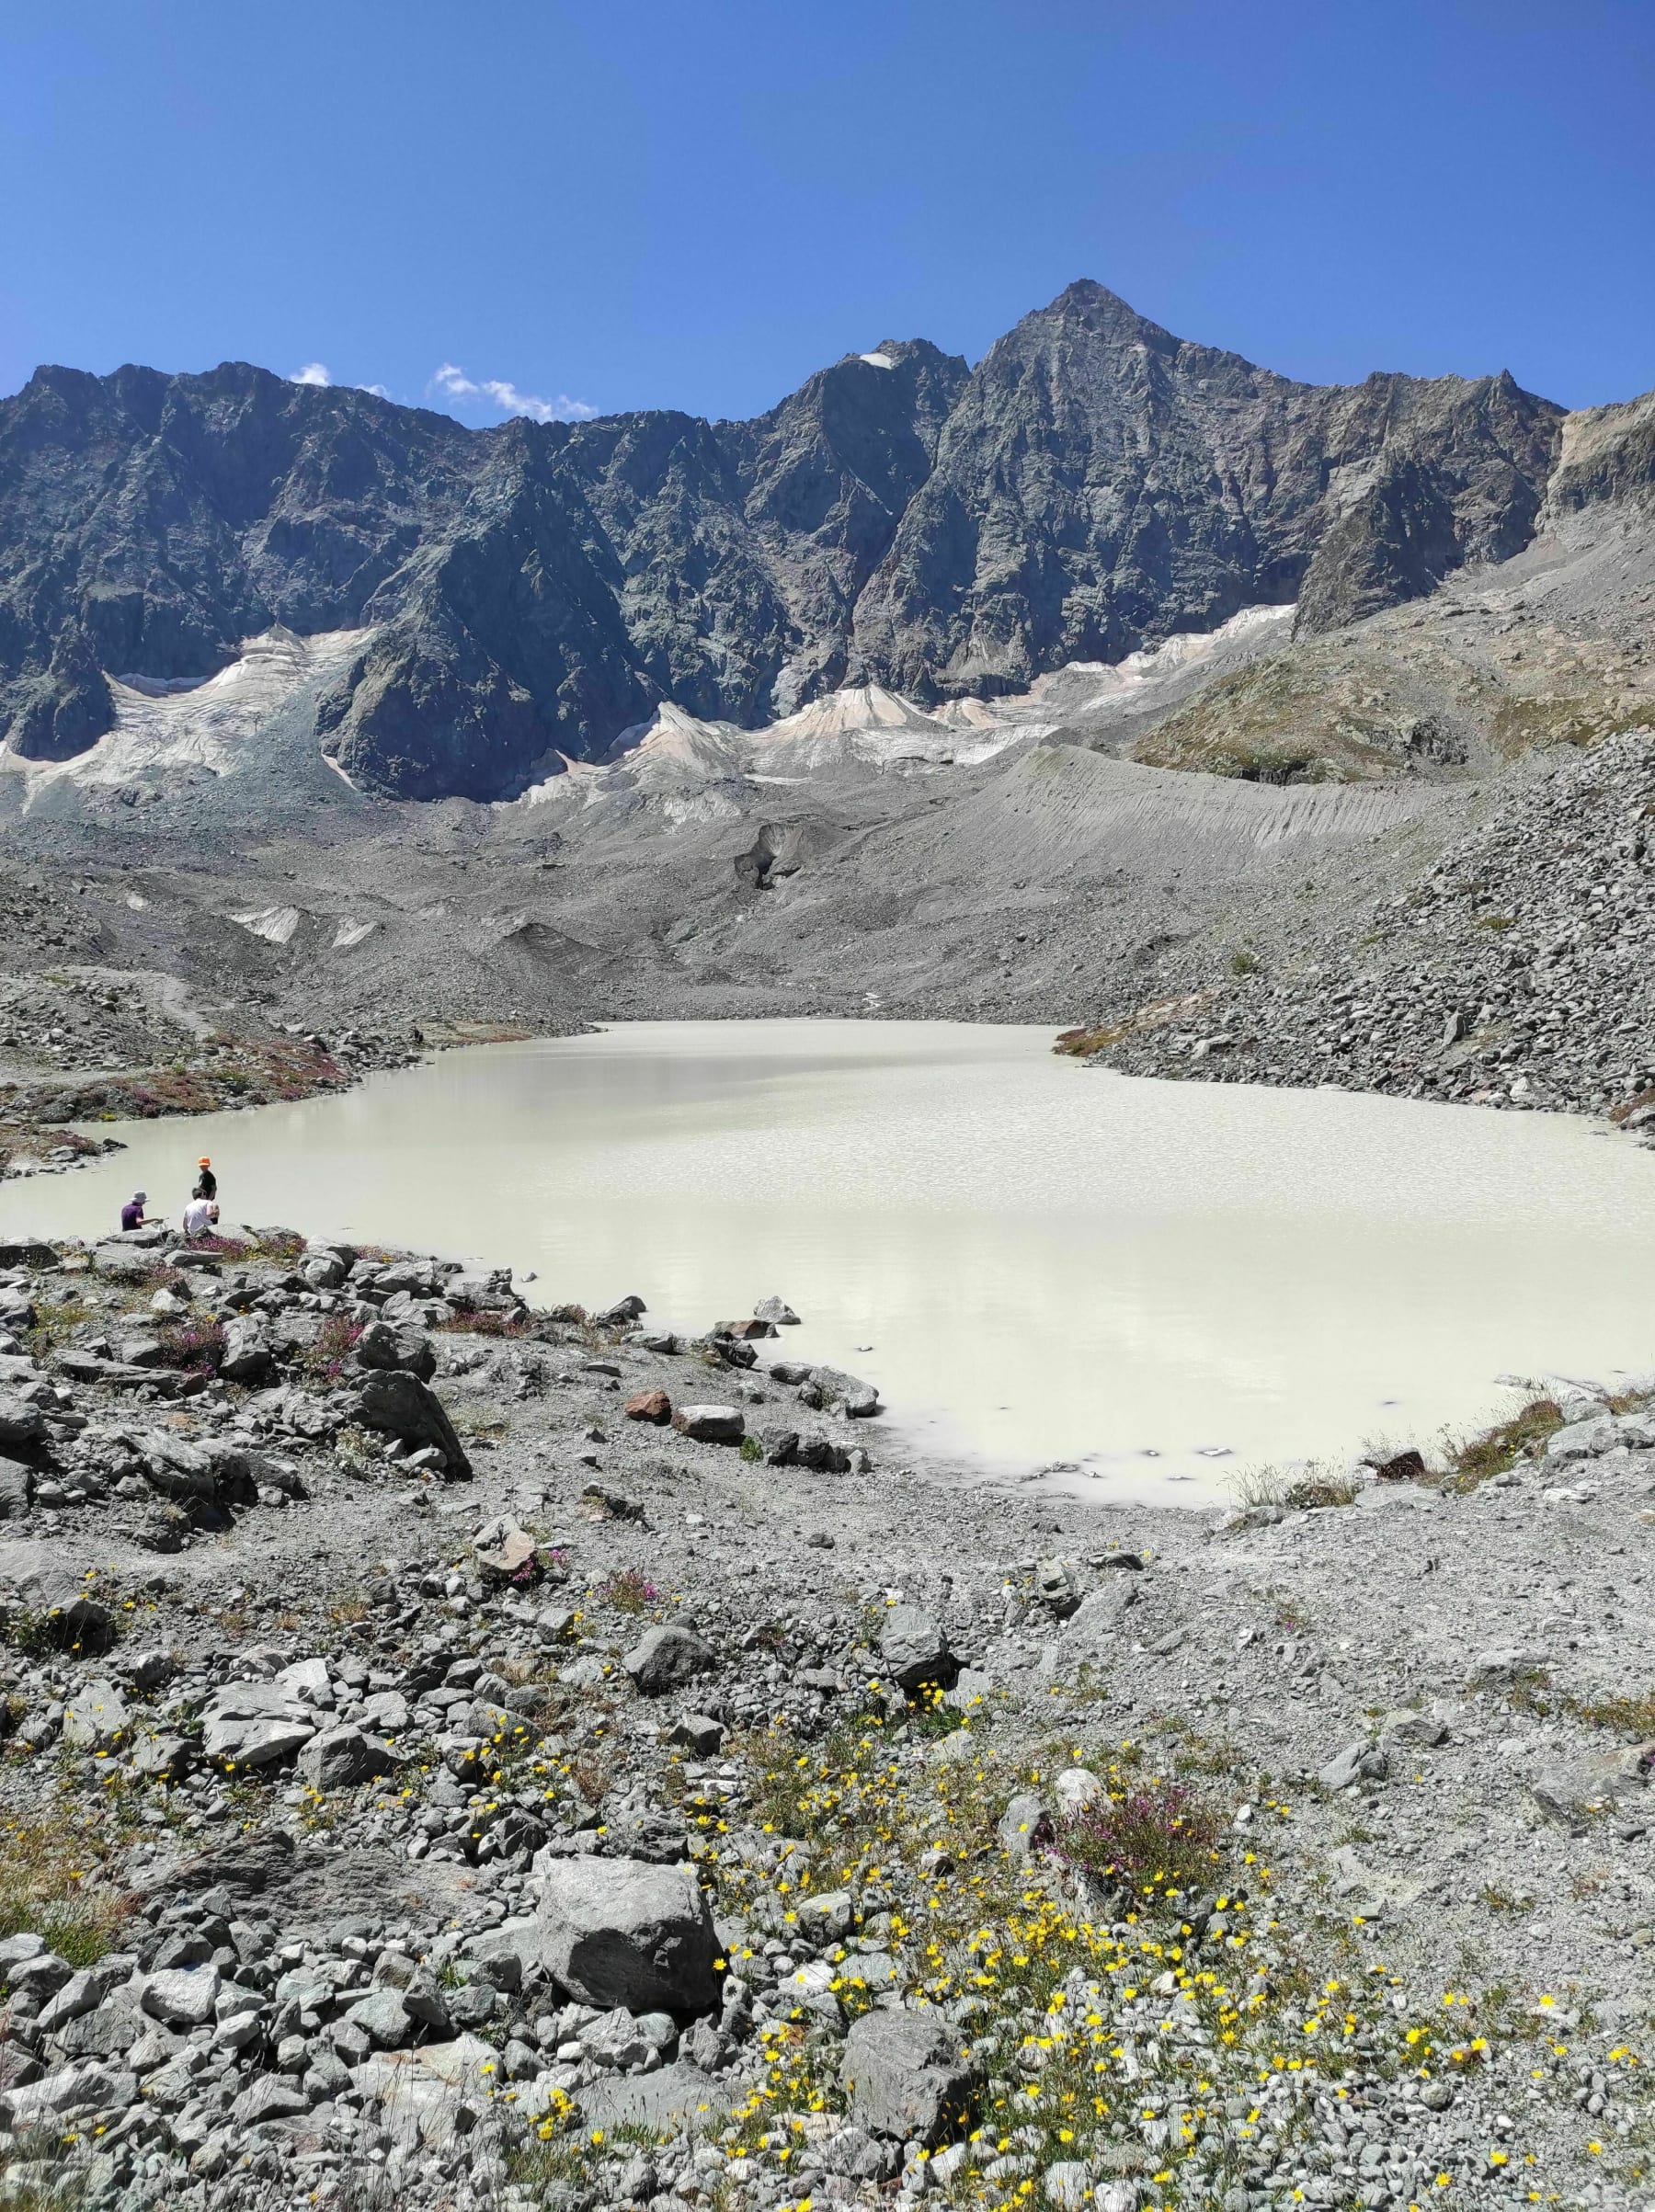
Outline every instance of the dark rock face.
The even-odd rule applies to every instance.
[[[1246,605],[1307,598],[1307,626],[1324,629],[1422,591],[1467,557],[1501,557],[1526,542],[1557,446],[1561,410],[1520,392],[1507,376],[1473,382],[1376,376],[1356,388],[1300,385],[1227,353],[1176,339],[1097,284],[1078,283],[990,348],[942,430],[935,465],[856,610],[854,672],[921,697],[1023,687],[1039,672],[1077,658],[1111,660],[1180,630],[1210,630]]]
[[[200,376],[173,378],[131,366],[103,379],[60,368],[42,369],[0,412],[0,711],[8,713],[12,745],[34,757],[63,758],[94,741],[112,720],[103,673],[204,678],[233,656],[241,638],[280,621],[302,633],[360,622],[372,594],[451,514],[479,461],[475,439],[446,417],[379,403],[369,394],[305,389],[240,363]]]
[[[1560,411],[1499,379],[1374,377],[1359,388],[1308,387],[1168,335],[1096,284],[1081,283],[999,340],[976,371],[923,341],[891,342],[826,369],[756,421],[712,424],[668,411],[479,431],[356,391],[300,387],[241,363],[180,378],[131,367],[104,378],[48,367],[0,409],[0,728],[27,758],[66,758],[94,743],[113,720],[106,675],[204,678],[261,629],[366,630],[362,652],[317,713],[321,742],[353,781],[405,798],[510,796],[564,756],[594,758],[668,696],[695,713],[754,725],[848,679],[877,681],[922,697],[1018,686],[1070,658],[1113,658],[1177,630],[1212,628],[1245,604],[1302,598],[1301,624],[1322,629],[1421,592],[1463,560],[1509,554],[1527,539],[1557,453]]]

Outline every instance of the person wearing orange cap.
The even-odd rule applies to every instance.
[[[191,1194],[193,1199],[212,1202],[217,1198],[217,1179],[212,1169],[210,1157],[204,1155],[198,1161],[199,1172],[198,1179]]]

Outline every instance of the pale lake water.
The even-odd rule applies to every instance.
[[[340,1095],[248,1112],[122,1126],[130,1149],[91,1169],[0,1187],[0,1232],[104,1234],[134,1187],[176,1221],[201,1151],[215,1158],[226,1222],[275,1223],[536,1271],[536,1299],[601,1306],[632,1291],[646,1299],[652,1323],[696,1332],[777,1292],[805,1318],[759,1354],[831,1361],[877,1383],[891,1410],[865,1437],[883,1461],[938,1452],[1002,1474],[1067,1461],[1061,1486],[1103,1496],[1219,1497],[1239,1466],[1343,1456],[1374,1439],[1421,1442],[1487,1421],[1516,1402],[1501,1377],[1576,1376],[1619,1382],[1655,1370],[1655,1157],[1576,1119],[1293,1090],[1120,1078],[1053,1055],[1050,1030],[942,1023],[771,1021],[623,1024],[589,1036],[451,1052]]]

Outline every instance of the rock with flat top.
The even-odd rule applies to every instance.
[[[680,2018],[712,2011],[718,2002],[717,1943],[708,1901],[690,1864],[662,1865],[629,1859],[576,1858],[552,1861],[544,1871],[539,1911],[546,1966],[555,1980],[583,2002],[608,2010],[620,2005],[633,2012],[663,2011]]]
[[[671,1426],[691,1440],[739,1445],[745,1434],[745,1420],[740,1409],[723,1405],[700,1404],[682,1406],[671,1416]]]
[[[316,1732],[316,1719],[294,1695],[269,1682],[227,1684],[212,1693],[203,1710],[202,1749],[207,1759],[234,1768],[273,1765],[299,1750]]]
[[[63,1726],[62,1741],[67,1750],[108,1751],[129,1739],[131,1724],[130,1710],[118,1689],[107,1681],[94,1680],[78,1686],[71,1695]]]

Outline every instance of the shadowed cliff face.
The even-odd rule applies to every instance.
[[[999,340],[976,371],[923,341],[890,342],[825,370],[755,422],[713,424],[668,411],[479,431],[359,392],[300,387],[240,363],[182,378],[129,367],[105,378],[46,368],[0,410],[0,722],[14,750],[34,758],[68,758],[110,726],[107,674],[208,676],[262,628],[372,631],[317,718],[326,749],[353,781],[405,797],[508,797],[561,755],[592,758],[663,699],[750,727],[850,679],[927,697],[1016,688],[1069,659],[1113,659],[1177,631],[1214,628],[1244,605],[1300,599],[1300,627],[1322,630],[1422,592],[1467,559],[1504,557],[1527,541],[1558,450],[1560,411],[1510,381],[1375,377],[1357,388],[1305,386],[1167,334],[1096,284],[1082,283]]]

